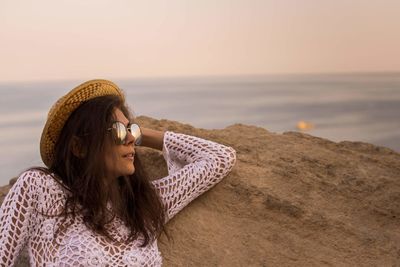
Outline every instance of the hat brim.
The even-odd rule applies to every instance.
[[[62,97],[53,105],[48,114],[47,120],[41,135],[40,146],[40,151],[43,162],[48,168],[52,165],[55,153],[54,151],[56,143],[63,127],[68,119],[71,113],[79,107],[84,102],[99,96],[112,95],[120,96],[123,102],[125,98],[121,89],[116,85],[110,81],[106,80],[97,79],[95,80],[91,80],[81,84]]]

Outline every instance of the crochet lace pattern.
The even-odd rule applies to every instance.
[[[143,240],[142,236],[129,243],[125,241],[129,234],[128,228],[116,217],[108,227],[109,232],[118,242],[110,242],[105,237],[93,232],[85,226],[81,216],[77,216],[73,222],[69,217],[65,222],[63,217],[57,216],[50,217],[43,215],[43,211],[49,214],[60,214],[64,206],[67,192],[65,188],[55,181],[53,177],[37,170],[32,170],[22,173],[7,195],[0,209],[0,266],[12,266],[23,247],[27,245],[31,266],[162,266],[162,258],[156,241],[143,248],[139,247]],[[236,161],[236,151],[231,147],[197,137],[184,134],[166,131],[164,135],[164,143],[162,152],[168,166],[168,176],[152,182],[160,196],[167,213],[167,222],[194,199],[211,188],[223,179],[232,169]],[[64,230],[55,235],[55,231],[59,228]],[[68,227],[63,229],[63,225],[73,223]]]

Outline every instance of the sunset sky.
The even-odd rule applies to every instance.
[[[121,78],[210,75],[233,75],[295,73],[400,71],[400,0],[282,0],[278,1],[260,0],[171,0],[167,1],[101,0],[40,0],[34,1],[0,0],[0,81],[108,78]]]

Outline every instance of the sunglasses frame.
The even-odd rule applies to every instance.
[[[131,133],[135,140],[135,145],[138,146],[141,144],[142,134],[141,129],[139,125],[135,123],[129,123],[126,127],[125,124],[119,121],[114,121],[112,125],[113,126],[107,129],[112,131],[113,137],[114,140],[117,145],[124,145],[126,144],[126,140],[129,132]],[[120,132],[120,133],[125,136],[119,136],[119,131],[123,129],[126,131],[124,132]]]

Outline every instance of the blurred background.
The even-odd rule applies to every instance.
[[[11,178],[30,166],[42,164],[39,153],[39,139],[49,108],[59,97],[86,80],[97,78],[110,79],[119,85],[127,94],[129,103],[137,116],[144,115],[156,118],[175,120],[201,128],[218,129],[237,123],[256,125],[273,132],[299,131],[336,141],[363,141],[400,151],[400,30],[400,2],[388,0],[350,1],[285,0],[281,1],[259,0],[180,1],[176,0],[163,1],[45,0],[32,1],[0,0],[0,7],[0,184],[5,184]]]

